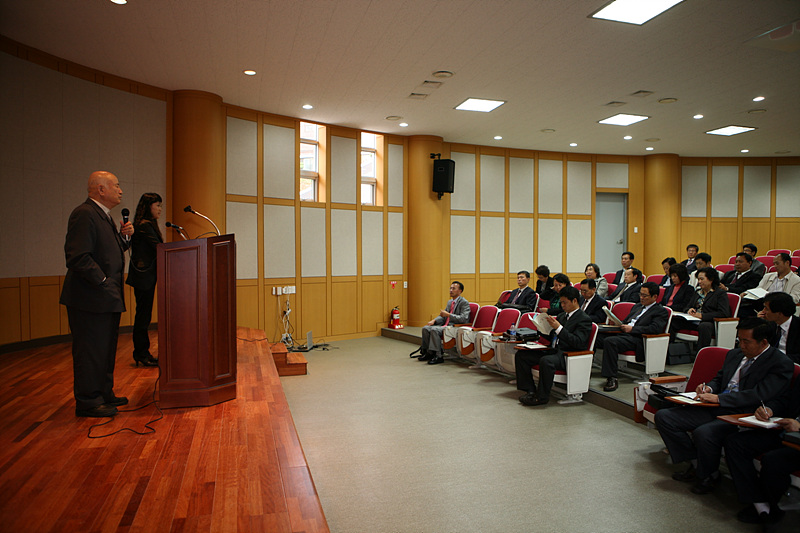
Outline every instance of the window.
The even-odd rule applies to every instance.
[[[361,205],[376,205],[377,177],[376,166],[377,168],[377,135],[361,132]]]
[[[319,126],[311,123],[300,122],[300,201],[318,201],[319,173]]]

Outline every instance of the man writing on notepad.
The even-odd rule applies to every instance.
[[[672,474],[675,480],[695,483],[691,490],[698,495],[711,492],[719,480],[719,464],[724,439],[739,430],[737,426],[717,419],[719,415],[753,412],[764,402],[769,402],[783,394],[789,387],[794,365],[784,354],[770,345],[769,340],[775,335],[775,325],[758,318],[742,319],[737,328],[740,348],[728,351],[721,369],[713,380],[696,388],[697,400],[717,407],[691,405],[659,410],[655,417],[656,426],[675,464],[683,462],[691,462],[685,471]]]

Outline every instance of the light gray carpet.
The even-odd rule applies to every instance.
[[[734,514],[740,508],[729,478],[711,495],[695,496],[686,485],[670,479],[672,471],[658,433],[591,404],[529,408],[517,403],[518,392],[504,378],[451,362],[432,366],[407,357],[415,347],[405,342],[380,337],[332,343],[332,350],[308,352],[309,375],[282,378],[282,383],[332,532],[598,532],[681,531],[725,532],[758,530],[737,521]]]

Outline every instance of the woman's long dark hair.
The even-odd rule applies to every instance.
[[[142,195],[136,209],[134,220],[134,229],[144,220],[148,220],[152,222],[158,235],[163,239],[157,221],[153,218],[151,208],[152,204],[159,202],[163,202],[161,196],[157,193],[149,192]]]

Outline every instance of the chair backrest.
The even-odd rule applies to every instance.
[[[772,249],[767,252],[768,257],[769,256],[775,256],[779,254],[780,253],[785,253],[791,255],[792,253],[790,250],[786,249]]]
[[[735,264],[735,262],[736,256],[734,255],[729,257],[728,264],[732,264],[731,265]]]
[[[734,270],[734,265],[730,264],[720,264],[715,267],[716,270],[722,274],[726,273],[730,271]]]
[[[469,303],[470,311],[468,321],[469,324],[474,324],[475,319],[480,306],[476,303],[475,302],[471,302]]]
[[[666,290],[666,288],[664,287],[660,287],[659,289],[659,293],[657,301],[660,302],[663,298],[665,294]]]
[[[793,255],[791,258],[791,262],[794,267],[796,267],[800,268],[800,255]]]
[[[791,384],[792,387],[796,386],[800,386],[800,380],[798,380],[798,377],[800,377],[800,365],[796,363],[795,362],[793,369],[793,374]]]
[[[616,273],[614,272],[610,272],[605,274],[602,276],[606,279],[609,284],[614,282],[614,281],[616,277]]]
[[[756,257],[757,260],[766,265],[770,265],[773,264],[773,256],[770,256],[766,255],[764,256],[760,256]]]
[[[615,292],[618,286],[617,284],[609,283],[608,284],[608,288],[607,295],[609,296]]]
[[[501,303],[505,303],[508,299],[512,291],[510,290],[504,290],[500,295],[498,301]]]
[[[663,274],[658,274],[654,275],[651,275],[647,276],[646,281],[649,282],[653,282],[657,284],[659,284],[663,278]]]
[[[728,292],[727,294],[732,317],[738,317],[738,314],[741,301],[741,296],[737,294]]]
[[[664,331],[664,333],[668,333],[670,330],[671,322],[673,315],[673,309],[669,308],[670,307],[665,307],[668,313],[668,318]]]
[[[598,335],[599,329],[598,325],[596,323],[592,323],[592,327],[588,345],[586,351],[594,351],[594,346]]]
[[[479,328],[490,328],[492,327],[499,309],[491,304],[487,306],[482,306],[478,311],[472,327]]]
[[[768,266],[767,272],[769,273],[773,273],[778,271],[774,265],[769,267]]]
[[[798,249],[791,252],[791,256],[794,257],[800,257],[800,249]]]
[[[612,308],[611,307],[612,314],[624,322],[625,318],[629,315],[634,305],[634,302],[619,302],[614,304]]]
[[[517,309],[509,308],[500,310],[496,317],[492,328],[492,332],[497,333],[505,332],[513,325],[517,324],[520,317],[520,311]]]
[[[580,290],[580,287],[581,283],[579,282],[575,282],[574,284],[573,282],[573,287],[579,290]]]
[[[686,391],[689,392],[695,391],[697,387],[700,383],[707,383],[713,379],[722,367],[726,356],[730,349],[723,347],[705,347],[698,352],[691,372],[687,382]]]
[[[534,318],[535,312],[529,312],[521,315],[517,323],[517,329],[526,328],[535,329],[533,330],[538,330],[534,322]]]

